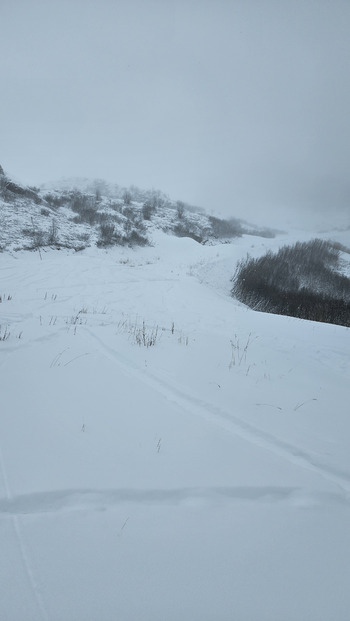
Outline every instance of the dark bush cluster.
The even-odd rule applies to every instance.
[[[242,228],[242,234],[245,234],[252,235],[269,239],[274,238],[275,238],[276,234],[276,230],[273,230],[269,228],[264,227],[262,228],[257,227],[252,230],[252,229],[243,225]]]
[[[131,222],[136,222],[136,223],[140,221],[140,216],[139,212],[135,208],[128,206],[127,206],[122,209],[122,213],[125,218]]]
[[[69,198],[65,194],[57,195],[50,193],[46,193],[43,198],[52,208],[57,208],[68,203],[66,202],[69,202]]]
[[[145,201],[142,207],[142,215],[145,221],[146,220],[150,221],[153,214],[156,210],[156,208],[152,206],[152,205],[149,201]]]
[[[100,234],[99,238],[97,242],[97,246],[101,247],[113,245],[128,246],[132,247],[135,246],[145,246],[150,244],[148,238],[135,229],[133,229],[127,234],[120,233],[116,232],[112,225],[101,225],[100,230]]]
[[[125,220],[123,228],[116,229],[113,220],[109,219],[100,223],[99,230],[99,237],[97,243],[98,247],[114,245],[144,246],[149,244],[149,241],[145,234],[143,222],[135,220],[133,224],[130,220]]]
[[[131,205],[132,199],[132,195],[130,191],[126,190],[123,193],[122,198],[125,205]]]
[[[151,220],[152,215],[156,213],[158,209],[161,209],[165,207],[169,204],[169,200],[165,195],[158,191],[152,190],[144,193],[145,200],[143,202],[142,208],[141,212],[144,220]],[[140,200],[139,199],[134,200]]]
[[[5,201],[10,202],[19,197],[22,198],[26,198],[32,200],[36,204],[41,204],[42,200],[38,193],[36,187],[35,190],[28,187],[25,187],[13,182],[9,179],[2,173],[0,176],[0,195]]]
[[[126,243],[131,246],[145,246],[149,244],[149,239],[138,230],[134,228],[130,231],[129,235],[125,238],[125,243]]]
[[[95,196],[84,194],[78,191],[72,193],[70,202],[70,206],[73,211],[78,214],[75,220],[76,222],[81,223],[85,222],[91,225],[95,224],[99,221],[98,204]]]
[[[350,326],[350,279],[336,271],[339,265],[339,250],[336,245],[319,239],[304,243],[299,242],[292,246],[284,246],[275,255],[270,252],[257,259],[247,258],[239,263],[233,278],[232,295],[245,304],[256,310],[346,326]]]
[[[98,246],[107,246],[112,244],[113,242],[115,230],[114,224],[110,222],[105,222],[100,224],[99,235],[99,237],[97,243]]]
[[[178,237],[188,237],[194,240],[199,243],[204,243],[204,238],[202,232],[199,227],[194,226],[193,223],[188,222],[184,219],[176,225],[173,230],[175,235]]]
[[[182,201],[177,201],[176,204],[177,215],[180,221],[183,217],[184,217],[184,215],[186,207],[184,202]]]
[[[209,219],[214,237],[219,238],[229,238],[238,237],[242,235],[242,227],[239,221],[234,219],[227,220],[214,217],[210,215]]]

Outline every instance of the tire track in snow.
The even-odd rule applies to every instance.
[[[34,573],[30,558],[26,548],[21,530],[20,518],[18,513],[11,513],[11,516],[14,533],[19,549],[23,568],[28,580],[30,589],[33,595],[37,607],[39,611],[39,615],[42,621],[49,621],[49,617],[38,585]],[[13,500],[6,472],[2,451],[0,445],[0,466],[6,497],[6,503],[11,504]],[[0,501],[1,505],[5,501]]]
[[[168,400],[193,415],[193,414],[219,426],[226,431],[243,439],[248,442],[268,451],[292,464],[312,472],[341,488],[345,493],[350,493],[350,474],[329,465],[325,465],[303,450],[262,430],[217,406],[187,393],[167,380],[161,379],[147,370],[142,369],[107,344],[90,329],[84,325],[84,330],[97,342],[108,357],[122,368],[125,374],[137,379],[164,396]]]

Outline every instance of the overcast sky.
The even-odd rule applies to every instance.
[[[30,185],[72,176],[102,178],[124,185],[159,188],[170,195],[213,212],[267,222],[294,218],[312,213],[321,219],[325,213],[350,214],[350,0],[0,0],[0,45],[1,89],[0,106],[0,163],[8,174]]]

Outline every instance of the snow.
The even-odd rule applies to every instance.
[[[302,238],[292,233],[271,240],[247,237],[217,246],[203,246],[187,238],[178,239],[154,230],[154,246],[135,250],[123,248],[52,251],[5,253],[0,256],[0,334],[11,333],[0,344],[1,394],[0,439],[0,586],[0,619],[6,621],[116,621],[197,621],[348,620],[350,604],[350,573],[349,330],[343,327],[253,312],[230,297],[230,280],[237,261],[248,253],[255,255]],[[156,333],[156,344],[147,348],[136,341]],[[344,232],[338,240],[349,245]]]

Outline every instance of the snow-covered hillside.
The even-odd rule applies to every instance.
[[[348,620],[350,606],[350,508],[349,329],[251,311],[230,297],[230,280],[237,261],[248,252],[254,256],[297,238],[290,234],[271,239],[243,236],[229,244],[201,245],[192,239],[170,236],[154,228],[151,246],[99,248],[92,246],[78,253],[68,249],[0,254],[0,362],[1,368],[0,465],[1,580],[0,619],[6,621],[165,621],[311,621]],[[338,241],[349,244],[346,233],[338,234]]]
[[[126,188],[100,180],[91,181],[84,179],[65,179],[53,184],[29,188],[9,179],[0,165],[0,250],[16,251],[24,249],[40,249],[44,247],[59,248],[72,248],[78,251],[90,246],[108,247],[114,245],[140,246],[152,243],[152,234],[159,230],[181,237],[189,237],[201,243],[216,243],[230,240],[245,233],[267,237],[274,237],[274,230],[259,227],[234,218],[228,220],[206,214],[203,210],[180,201],[172,200],[159,190],[142,190],[134,186]],[[214,204],[216,212],[219,206]]]

